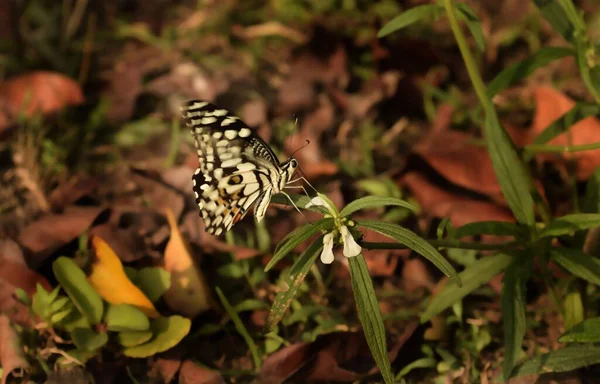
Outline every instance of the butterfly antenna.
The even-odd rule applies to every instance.
[[[288,148],[291,148],[294,136],[297,129],[298,121],[299,121],[298,117],[294,114],[292,115],[295,119],[294,126],[291,134],[289,138],[289,144]]]

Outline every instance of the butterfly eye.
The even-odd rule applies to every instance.
[[[294,159],[293,158],[290,162],[290,166],[293,168],[296,168],[298,165],[297,161]]]

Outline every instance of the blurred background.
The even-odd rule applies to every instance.
[[[464,63],[443,9],[382,38],[377,36],[381,28],[405,10],[432,2],[389,0],[207,0],[188,1],[148,0],[5,0],[0,3],[0,251],[1,312],[10,313],[11,321],[24,327],[32,320],[12,294],[17,287],[31,294],[39,283],[56,286],[51,264],[60,255],[79,256],[83,237],[99,236],[107,242],[124,265],[134,268],[176,263],[182,252],[197,264],[195,294],[177,304],[173,298],[156,304],[159,310],[182,313],[192,320],[191,331],[175,349],[143,359],[121,359],[106,353],[89,357],[88,364],[62,372],[53,365],[54,354],[29,356],[25,377],[51,382],[112,382],[128,376],[132,382],[216,383],[221,382],[376,382],[380,379],[357,321],[346,260],[329,266],[315,265],[275,336],[265,339],[258,336],[276,292],[277,279],[291,264],[291,259],[269,273],[263,271],[277,243],[293,230],[318,216],[300,216],[293,208],[271,205],[265,221],[257,225],[251,214],[224,238],[206,234],[194,201],[191,177],[199,163],[191,134],[179,119],[179,107],[190,98],[210,101],[240,117],[284,159],[309,140],[310,144],[295,154],[307,179],[339,207],[367,194],[403,198],[420,207],[417,216],[397,207],[361,215],[402,224],[424,237],[434,238],[443,219],[455,227],[478,221],[513,221],[481,137],[483,118]],[[500,274],[446,315],[421,325],[417,319],[424,300],[440,289],[442,273],[407,249],[366,251],[365,256],[378,293],[395,374],[407,382],[485,382],[501,372]],[[544,19],[534,2],[517,0],[493,1],[464,1],[463,29],[484,81],[489,84],[501,72],[547,47],[568,47],[567,41]],[[534,136],[578,102],[595,102],[573,57],[557,51],[542,65],[533,65],[499,85],[493,100],[502,123],[519,149],[532,142]],[[596,150],[570,156],[543,156],[532,171],[555,216],[573,211],[572,196],[580,192],[600,161],[600,153]],[[563,325],[558,313],[539,312],[526,339],[525,354],[555,349]],[[206,303],[219,285],[257,344],[250,347],[226,314]],[[600,3],[592,0],[574,1],[586,21],[589,41],[600,38]],[[600,123],[593,117],[580,121],[573,144],[600,143]],[[443,252],[459,270],[481,255],[475,250],[448,250]],[[533,284],[528,303],[534,311],[548,307],[548,295]],[[60,349],[52,335],[44,334],[28,351]],[[185,240],[187,251],[168,251],[175,229]],[[386,241],[373,232],[362,239],[371,242]],[[405,371],[401,369],[419,358],[421,363]],[[251,357],[257,348],[262,368]],[[8,373],[6,355],[0,362]]]

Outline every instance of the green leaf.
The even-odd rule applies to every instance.
[[[361,221],[356,225],[375,231],[391,238],[405,245],[429,260],[442,272],[461,287],[462,283],[457,273],[450,263],[432,246],[413,232],[396,224],[374,221]]]
[[[555,60],[574,54],[573,48],[564,47],[543,47],[533,55],[501,71],[487,86],[487,96],[491,99],[501,91],[515,84],[522,79],[527,77],[536,70],[545,66]]]
[[[423,368],[435,368],[437,365],[437,360],[431,357],[425,357],[416,360],[405,366],[402,369],[395,377],[396,381],[400,381],[400,380],[414,369]]]
[[[70,334],[73,342],[78,349],[89,351],[94,351],[101,348],[107,343],[108,339],[107,333],[103,332],[99,333],[89,328],[77,328],[70,332]]]
[[[522,350],[522,344],[526,329],[526,283],[531,274],[531,257],[521,252],[518,257],[514,257],[512,263],[507,269],[503,278],[503,284],[501,296],[501,305],[504,328],[504,345],[505,349],[503,367],[503,371],[504,381],[508,380],[513,369]]]
[[[87,317],[91,324],[97,324],[101,321],[104,309],[102,300],[99,295],[88,282],[85,274],[73,260],[67,257],[61,256],[51,265],[55,276],[58,281],[79,311]]]
[[[80,349],[74,349],[64,352],[70,357],[65,356],[61,356],[57,359],[56,364],[62,367],[69,367],[74,366],[80,364],[85,365],[87,361],[91,359],[96,356],[97,351],[91,351]]]
[[[578,214],[572,214],[563,216],[555,219],[543,229],[539,235],[541,237],[555,237],[557,236],[574,234],[577,230],[583,230],[598,227],[600,227],[600,214],[594,213],[582,213]]]
[[[558,341],[562,343],[574,342],[583,343],[595,343],[600,342],[600,317],[596,317],[587,319],[575,325],[571,328],[566,331],[563,335],[561,335]]]
[[[580,250],[560,247],[561,248],[551,248],[550,253],[551,259],[576,276],[596,285],[600,285],[600,260]]]
[[[512,374],[512,377],[545,373],[550,372],[562,372],[571,371],[580,368],[600,363],[600,346],[586,344],[581,345],[571,345],[561,349],[547,353],[532,359],[515,368]]]
[[[274,301],[268,316],[265,327],[262,333],[265,334],[272,332],[280,321],[292,302],[298,290],[323,247],[323,236],[321,236],[310,245],[296,261],[285,276],[281,276],[279,284],[280,290],[277,294]]]
[[[245,311],[253,311],[268,308],[268,304],[263,301],[255,299],[247,299],[234,306],[234,311],[237,313]]]
[[[137,272],[134,280],[132,280],[148,298],[151,302],[155,302],[171,287],[171,274],[163,268],[155,267],[146,267]]]
[[[459,274],[459,278],[465,283],[463,287],[457,286],[454,282],[450,282],[441,292],[434,297],[420,317],[420,321],[423,323],[427,321],[486,283],[492,278],[504,270],[511,262],[512,256],[503,253],[495,255],[487,256],[474,263]]]
[[[333,226],[333,219],[328,218],[326,219],[321,219],[313,223],[306,224],[296,229],[290,233],[281,240],[274,251],[274,255],[265,268],[265,272],[269,270],[285,256],[295,249],[300,244],[307,240],[317,232]]]
[[[167,350],[178,344],[189,332],[191,324],[191,320],[180,316],[175,315],[168,317],[162,317],[152,320],[150,326],[153,336],[149,341],[143,344],[125,348],[122,352],[127,356],[137,358],[145,358]]]
[[[109,304],[104,320],[105,320],[108,330],[113,331],[144,331],[150,329],[150,323],[148,317],[141,311],[134,306],[129,304],[116,304],[118,305]]]
[[[466,224],[456,229],[452,237],[458,239],[463,237],[480,235],[511,236],[517,237],[522,236],[526,233],[525,229],[517,224],[509,222],[497,221],[483,221],[479,222],[475,222]]]
[[[31,306],[31,299],[27,293],[26,292],[26,291],[21,288],[16,288],[14,292],[16,298],[21,302],[27,306]]]
[[[306,206],[312,199],[304,195],[292,194],[287,194],[292,200],[297,207],[310,210],[318,213],[322,213],[322,207],[318,207],[313,206],[306,208]],[[280,193],[273,196],[271,200],[272,203],[283,205],[291,205],[288,197]]]
[[[538,135],[537,135],[532,144],[544,144],[556,137],[566,132],[578,122],[588,117],[600,114],[600,106],[596,104],[592,104],[579,102],[574,105],[570,110],[555,120]]]
[[[543,16],[550,24],[555,31],[568,41],[572,41],[574,29],[567,16],[563,7],[561,6],[559,1],[539,0],[534,0],[534,2],[539,9]]]
[[[469,5],[465,3],[460,2],[455,4],[458,11],[457,17],[462,20],[466,23],[469,30],[473,36],[478,48],[480,52],[485,52],[485,39],[482,31],[481,22],[477,16]]]
[[[519,158],[509,137],[499,121],[491,101],[488,107],[484,125],[486,141],[492,164],[502,191],[506,199],[508,204],[518,221],[529,226],[533,226],[535,222],[533,199],[528,189],[532,183]]]
[[[385,329],[374,288],[366,263],[361,253],[360,255],[348,259],[354,295],[360,321],[369,347],[372,355],[380,370],[384,380],[387,383],[394,383],[394,379],[391,370],[387,347]]]
[[[584,213],[600,213],[600,166],[594,172],[588,181],[586,188],[585,195],[581,202],[581,211]]]
[[[443,10],[443,7],[436,4],[426,4],[424,5],[420,5],[403,12],[390,21],[381,28],[377,35],[379,39],[401,29],[417,22],[427,17],[435,15]]]
[[[151,339],[153,335],[152,331],[148,330],[146,331],[129,331],[119,332],[117,335],[117,340],[122,346],[127,347],[131,347],[139,345],[146,342]]]
[[[69,301],[68,303],[63,309],[52,314],[50,318],[50,325],[54,325],[59,323],[72,313],[73,309],[74,309],[74,305]]]
[[[584,311],[582,299],[580,293],[576,291],[567,293],[564,299],[564,328],[569,329],[575,325],[583,321],[585,316]]]
[[[250,335],[243,322],[237,313],[224,295],[219,287],[216,287],[215,289],[223,307],[231,319],[234,324],[237,331],[243,338],[247,344],[254,361],[254,366],[257,371],[261,365],[261,361],[258,354],[258,350],[254,341]]]
[[[366,209],[372,209],[381,207],[386,206],[398,206],[406,208],[415,212],[417,211],[417,208],[413,205],[400,199],[389,197],[367,196],[353,201],[344,207],[340,212],[340,216],[347,216],[359,210]]]

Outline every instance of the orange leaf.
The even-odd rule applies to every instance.
[[[121,261],[107,243],[98,236],[93,236],[91,241],[95,252],[95,257],[88,280],[90,283],[103,299],[112,304],[129,304],[135,306],[149,317],[156,318],[160,316],[152,303],[139,288],[132,283],[126,275]]]
[[[171,228],[171,237],[165,249],[164,262],[164,269],[171,273],[171,286],[167,292],[163,296],[170,308],[181,313],[190,318],[192,318],[201,313],[213,307],[213,303],[206,280],[202,272],[197,268],[191,255],[189,249],[178,228],[173,212],[167,208],[166,213],[167,219]]]

